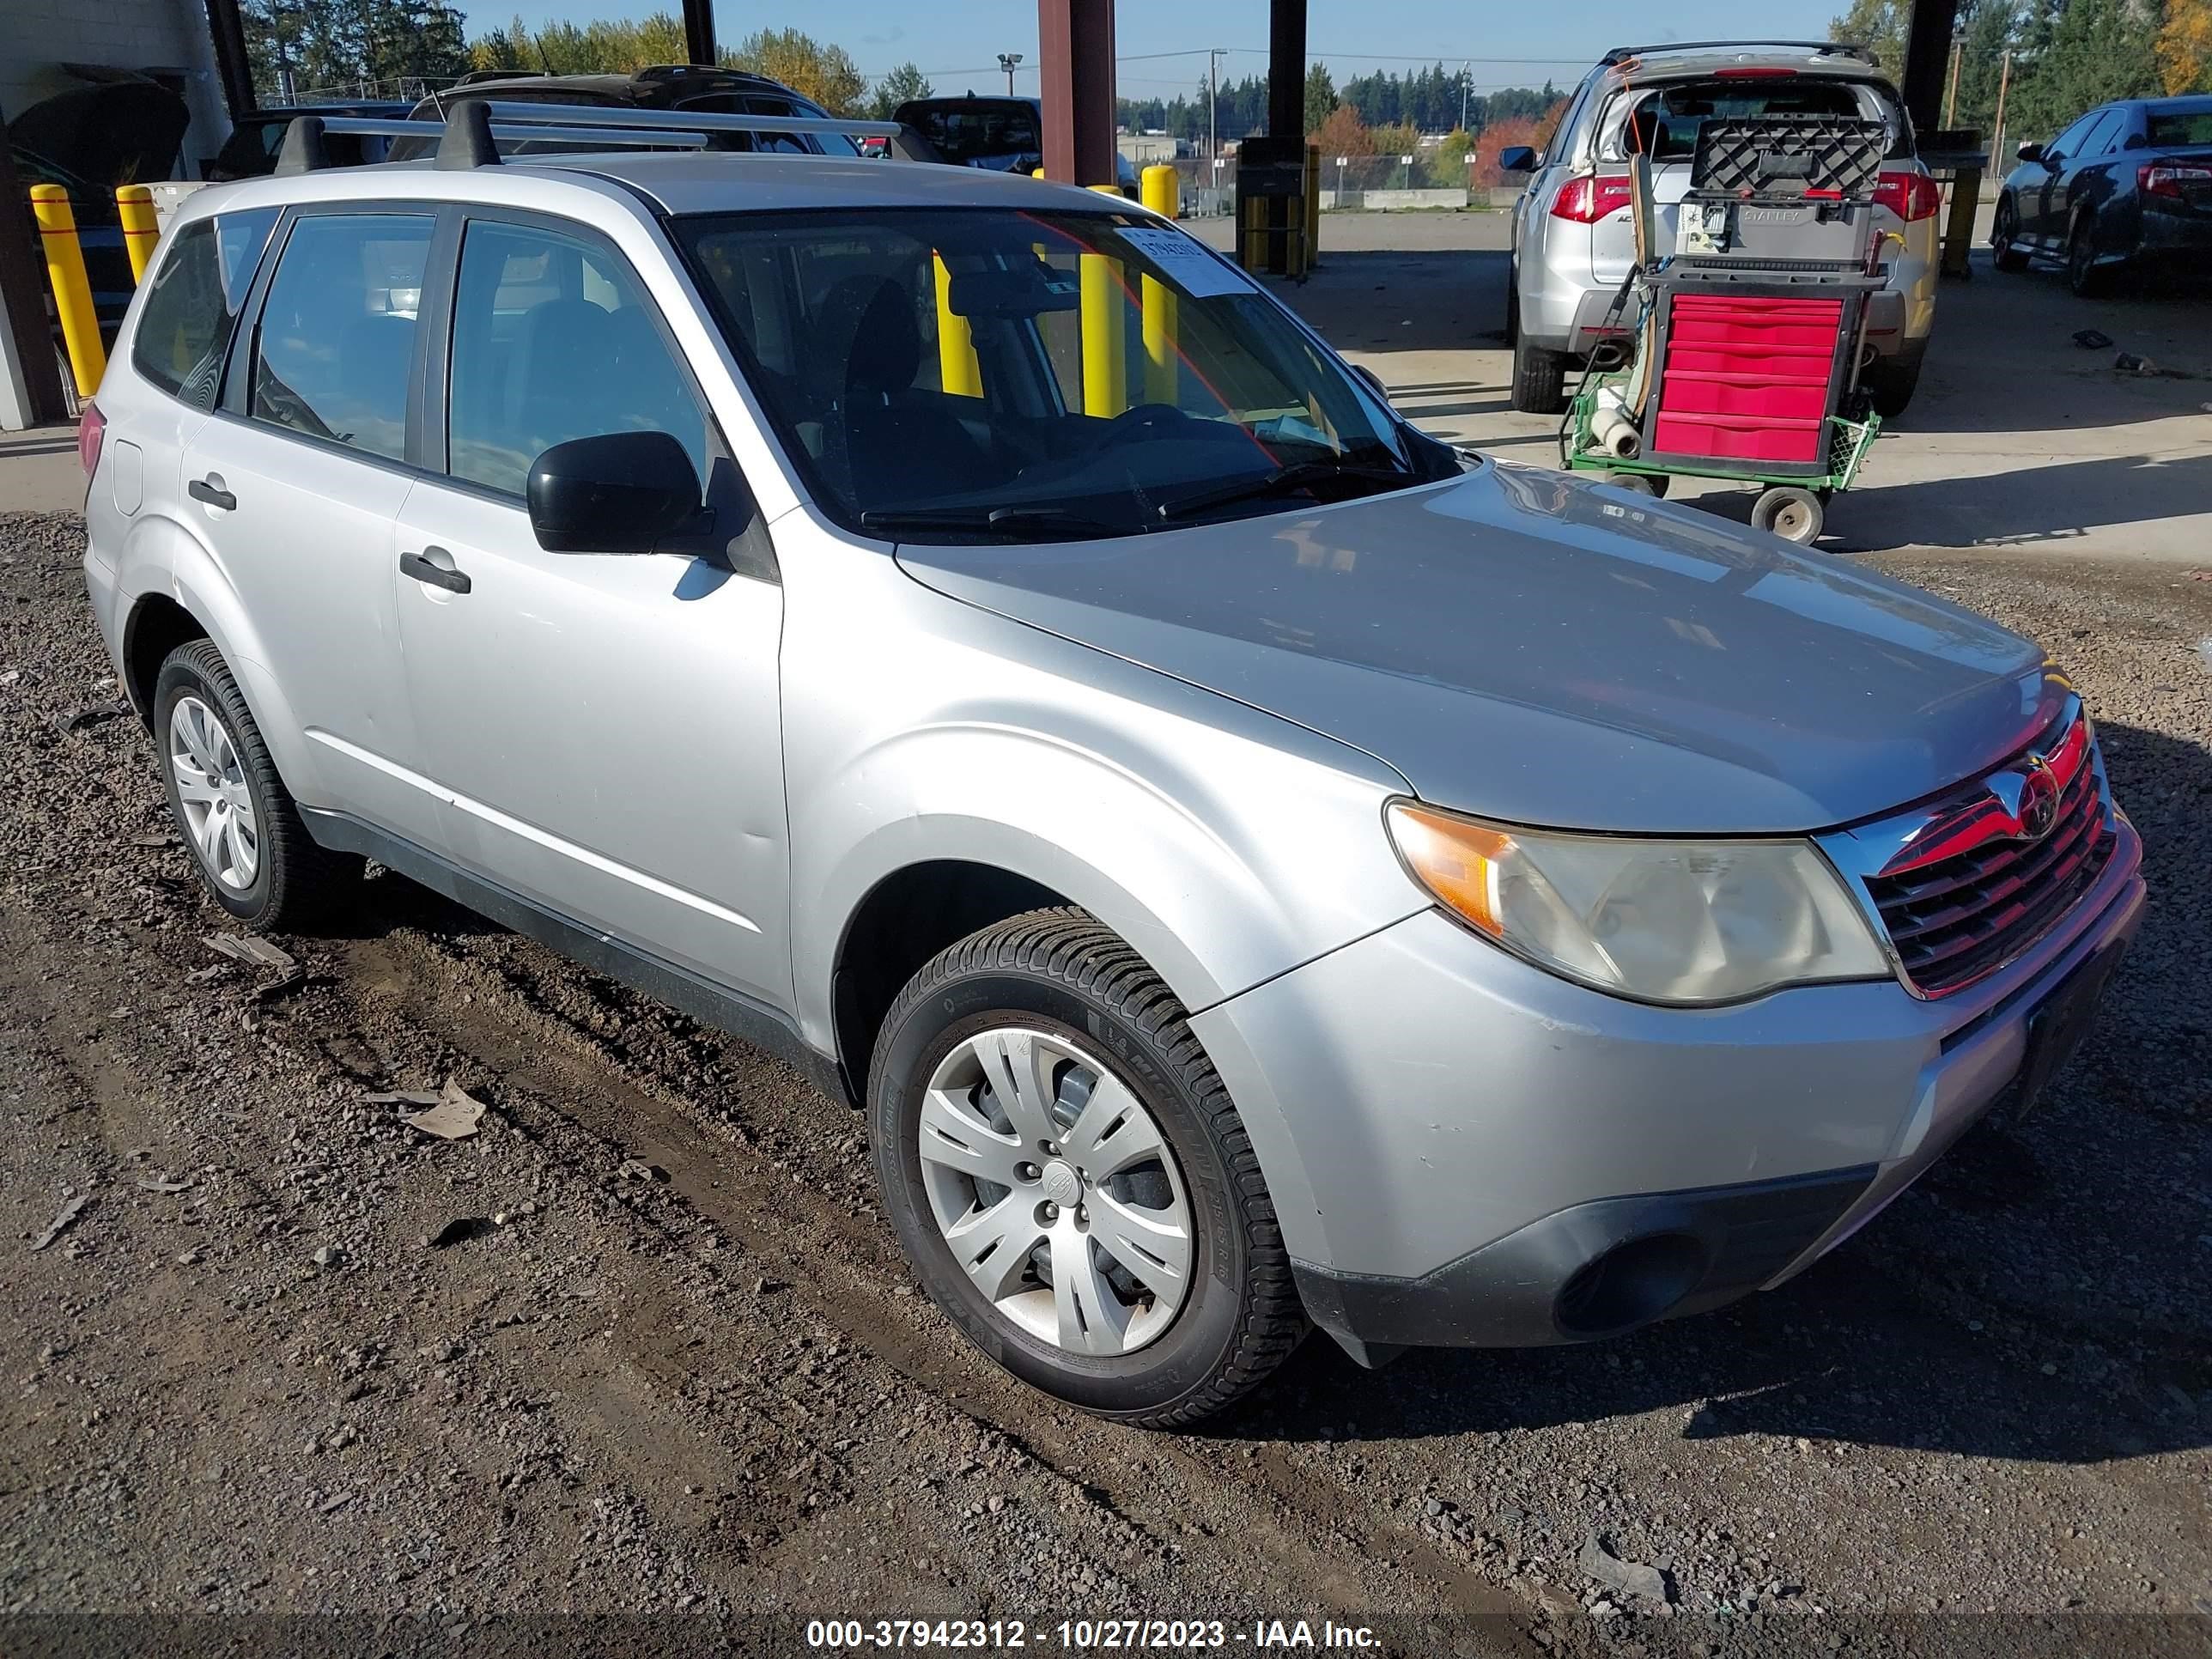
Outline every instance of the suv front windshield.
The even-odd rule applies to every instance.
[[[1175,228],[1116,213],[885,208],[686,219],[675,227],[763,404],[820,507],[839,523],[886,539],[945,542],[1126,535],[1402,487],[1456,471],[1453,452],[1401,426],[1381,399],[1239,271]]]

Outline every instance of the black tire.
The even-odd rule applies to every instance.
[[[1534,346],[1516,331],[1513,349],[1513,374],[1510,399],[1514,410],[1534,414],[1559,414],[1566,408],[1565,377],[1567,362],[1566,355]]]
[[[179,646],[163,662],[156,677],[154,697],[154,741],[172,816],[210,894],[223,908],[250,929],[264,932],[296,931],[331,914],[352,896],[363,870],[361,858],[325,850],[311,839],[226,663],[212,642],[204,638]],[[240,885],[222,878],[199,845],[180,796],[179,769],[171,761],[173,718],[179,704],[188,697],[196,699],[219,723],[236,757],[238,778],[249,796],[256,823],[257,863],[251,880]]]
[[[1753,526],[1802,546],[1812,546],[1820,535],[1824,523],[1824,507],[1820,496],[1813,491],[1795,486],[1777,486],[1767,489],[1755,501],[1752,516]]]
[[[938,955],[915,976],[887,1013],[875,1047],[867,1096],[876,1170],[899,1239],[932,1300],[991,1358],[1030,1385],[1087,1412],[1149,1428],[1181,1427],[1218,1412],[1261,1382],[1295,1349],[1308,1328],[1257,1158],[1233,1104],[1171,993],[1134,951],[1085,912],[1060,908],[1030,913],[973,934]],[[928,1202],[920,1152],[921,1114],[926,1090],[939,1063],[969,1036],[1013,1023],[1061,1038],[1100,1058],[1152,1116],[1187,1193],[1195,1237],[1185,1300],[1162,1333],[1135,1351],[1109,1357],[1073,1353],[1030,1332],[1000,1312],[956,1261]]]
[[[2010,197],[2001,197],[1996,210],[1992,236],[1995,265],[1999,270],[2011,272],[2025,270],[2030,264],[2030,255],[2016,244],[2016,210]]]
[[[2086,213],[2077,217],[2069,238],[2066,261],[2067,277],[2070,289],[2079,297],[2090,298],[2103,295],[2110,286],[2109,270],[2095,263],[2096,253],[2094,216]]]
[[[1887,420],[1896,418],[1908,408],[1916,394],[1923,367],[1923,353],[1915,351],[1887,356],[1877,356],[1863,370],[1861,384],[1868,395],[1873,410]]]
[[[1614,471],[1603,474],[1603,481],[1631,492],[1662,500],[1667,495],[1670,481],[1668,475],[1620,471]]]

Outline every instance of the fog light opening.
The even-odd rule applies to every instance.
[[[1698,1239],[1686,1233],[1662,1233],[1631,1239],[1612,1248],[1579,1269],[1561,1290],[1554,1307],[1554,1322],[1564,1334],[1577,1338],[1594,1338],[1624,1333],[1661,1318],[1694,1288],[1706,1270],[1705,1249]]]

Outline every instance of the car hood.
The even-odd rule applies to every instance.
[[[2028,742],[2055,714],[2064,689],[2034,645],[1934,596],[1711,516],[1548,471],[1486,462],[1459,479],[1377,498],[1110,540],[1033,546],[900,546],[902,568],[939,592],[1245,702],[1369,752],[1397,770],[1424,799],[1511,822],[1605,830],[1762,833],[1824,829],[1894,809],[1993,766]]]

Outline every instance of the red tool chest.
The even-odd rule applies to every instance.
[[[1826,425],[1841,342],[1844,301],[1838,297],[1773,297],[1676,292],[1671,300],[1651,449],[1673,455],[1715,457],[1731,460],[1812,464],[1825,459]]]

